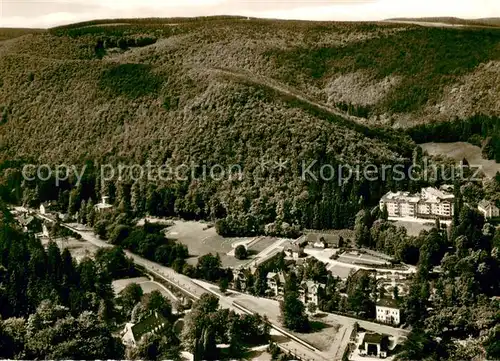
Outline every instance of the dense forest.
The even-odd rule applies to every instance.
[[[87,258],[77,264],[66,248],[62,252],[54,242],[50,242],[46,250],[33,235],[21,232],[10,214],[2,203],[0,226],[0,247],[1,251],[0,268],[0,357],[30,359],[42,358],[59,359],[69,358],[88,359],[124,357],[124,348],[120,340],[112,336],[110,327],[102,317],[111,311],[114,295],[111,286],[111,275],[103,264]]]
[[[447,29],[391,24],[282,21],[221,17],[184,20],[174,19],[114,20],[75,24],[17,38],[2,45],[0,73],[0,155],[4,196],[12,202],[34,205],[47,200],[59,200],[64,213],[75,214],[84,205],[97,203],[102,195],[109,195],[112,204],[130,209],[132,213],[218,221],[218,229],[223,235],[266,234],[266,226],[274,234],[295,235],[299,228],[352,228],[358,210],[374,205],[387,189],[408,189],[408,181],[368,181],[364,178],[341,182],[338,173],[327,180],[302,179],[304,165],[316,161],[316,175],[323,165],[336,169],[342,165],[399,165],[408,170],[415,144],[406,133],[387,127],[398,120],[452,120],[451,114],[443,113],[437,118],[431,111],[462,76],[487,77],[481,64],[497,61],[499,32],[493,29]],[[184,178],[163,181],[116,176],[104,186],[100,177],[100,166],[146,166],[197,167]],[[81,169],[86,164],[84,184],[78,185],[74,176],[56,187],[49,181],[22,182],[20,172],[25,164],[56,166],[63,163]],[[486,155],[493,159],[498,156],[497,111],[488,94],[495,94],[495,87],[475,102],[490,125],[470,140],[482,145]],[[203,167],[221,166],[225,171],[237,164],[244,178],[204,179]],[[376,91],[381,83],[387,84],[376,100],[358,89],[361,82]],[[335,95],[357,93],[368,103]],[[462,140],[465,132],[442,128]],[[417,140],[418,127],[409,132]],[[442,134],[438,126],[433,140]],[[337,87],[351,85],[350,91]],[[286,164],[285,170],[275,164]]]
[[[225,17],[188,19],[115,19],[74,24],[45,31],[3,30],[0,46],[0,195],[6,202],[34,207],[51,200],[53,210],[92,227],[99,236],[117,246],[76,263],[66,248],[62,251],[52,242],[45,248],[31,235],[22,233],[3,204],[0,210],[0,357],[37,359],[106,358],[176,359],[182,346],[201,358],[242,357],[246,346],[267,342],[270,333],[265,321],[255,316],[240,316],[219,308],[216,297],[204,296],[192,309],[180,340],[171,332],[150,338],[130,356],[113,333],[113,325],[131,317],[137,320],[152,311],[159,311],[172,323],[172,306],[159,294],[145,298],[139,286],[133,283],[115,300],[111,286],[112,279],[137,275],[137,271],[122,249],[126,249],[185,274],[219,284],[223,291],[234,278],[231,270],[223,268],[218,254],[201,255],[196,265],[187,265],[188,248],[164,236],[161,227],[146,223],[138,227],[135,220],[146,215],[211,220],[220,234],[228,236],[261,235],[296,237],[303,229],[354,229],[356,245],[388,253],[397,261],[418,265],[407,296],[393,295],[404,308],[406,321],[413,329],[399,356],[400,360],[463,360],[480,354],[491,359],[499,358],[499,232],[473,209],[482,198],[500,202],[500,175],[486,182],[455,182],[456,210],[451,227],[443,227],[438,221],[433,229],[414,237],[388,221],[385,212],[375,209],[381,196],[389,190],[417,191],[424,186],[442,186],[445,173],[430,181],[407,180],[410,164],[423,162],[416,143],[466,141],[481,147],[485,158],[500,161],[499,51],[500,30],[491,28],[439,28],[397,24],[279,21]],[[285,271],[288,283],[280,310],[286,328],[305,332],[310,326],[304,307],[297,299],[298,285],[309,279],[324,283],[319,309],[372,319],[374,302],[382,295],[370,273],[353,275],[344,283],[329,275],[323,263],[308,260],[293,273],[281,253],[249,275],[244,290],[258,296],[266,295],[266,274]],[[341,173],[318,177],[324,165],[336,170],[345,165],[402,167],[403,179],[396,179],[390,170],[384,179],[353,176],[346,181]],[[133,176],[130,166],[149,166],[190,167],[182,177],[160,180]],[[237,165],[244,176],[207,177],[204,169],[219,166],[226,170]],[[94,205],[107,195],[113,210],[99,213]],[[62,163],[74,168],[68,174],[46,174]],[[104,176],[102,168],[125,168],[125,175]],[[303,178],[303,166],[315,162],[310,178]],[[222,355],[216,343],[229,343],[228,355]],[[287,359],[271,346],[273,358]],[[37,173],[37,165],[48,165]],[[62,232],[56,224],[52,233]],[[470,338],[465,344],[454,342]]]

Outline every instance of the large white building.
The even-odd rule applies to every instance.
[[[438,217],[442,219],[452,218],[454,211],[454,195],[431,187],[421,189],[421,193],[411,194],[408,192],[389,192],[382,197],[379,204],[381,211],[386,205],[389,217],[395,217],[404,218],[408,217],[417,218],[433,218]]]
[[[376,317],[377,321],[394,325],[399,325],[401,321],[401,311],[397,304],[397,302],[393,299],[385,298],[381,298],[376,304]]]

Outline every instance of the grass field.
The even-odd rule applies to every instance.
[[[494,160],[487,160],[482,157],[481,150],[478,146],[463,142],[443,143],[433,143],[428,143],[420,144],[421,148],[432,156],[443,155],[452,158],[458,162],[466,158],[471,166],[480,166],[482,169],[485,175],[491,178],[495,176],[496,172],[500,172],[500,164],[495,162]]]
[[[340,326],[336,324],[328,323],[316,318],[311,318],[312,331],[309,333],[304,333],[290,332],[294,335],[310,343],[321,351],[329,351],[331,346],[334,341]],[[238,303],[260,314],[266,314],[272,322],[281,324],[280,317],[279,303],[273,300],[259,298],[257,299],[242,295],[237,298]]]
[[[339,277],[342,279],[347,279],[347,278],[351,273],[355,271],[355,269],[347,266],[335,265],[327,269],[333,274],[331,275]]]
[[[272,245],[276,240],[276,238],[266,237],[261,237],[260,239],[253,243],[247,249],[251,252],[249,253],[257,254],[263,251],[268,247]]]
[[[352,264],[357,264],[361,263],[366,264],[370,264],[375,266],[380,265],[389,264],[386,260],[367,254],[359,254],[356,252],[346,252],[339,256],[337,260],[340,262]]]
[[[192,221],[175,221],[175,224],[167,229],[166,234],[167,237],[175,239],[179,242],[187,246],[191,257],[186,261],[191,264],[196,264],[198,257],[202,256],[209,253],[213,254],[218,253],[222,261],[223,267],[234,267],[249,261],[239,260],[232,256],[229,256],[228,253],[233,250],[232,244],[246,241],[250,242],[254,238],[225,238],[217,234],[214,227],[209,227],[207,223]]]
[[[435,224],[429,225],[415,222],[403,221],[398,220],[394,222],[397,227],[403,226],[402,227],[406,228],[407,232],[408,235],[413,236],[418,236],[422,230],[427,230],[427,231],[433,228]]]

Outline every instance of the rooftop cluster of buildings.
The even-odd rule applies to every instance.
[[[310,280],[308,280],[301,283],[299,287],[299,298],[304,305],[314,304],[317,308],[319,304],[319,293],[320,289],[324,289],[327,285]],[[281,298],[283,297],[285,284],[286,283],[285,276],[283,272],[275,273],[270,271],[267,275],[267,280],[268,296],[272,297]]]
[[[387,208],[388,216],[394,218],[410,218],[421,219],[438,218],[444,220],[453,218],[454,212],[454,196],[450,191],[453,186],[444,186],[439,189],[430,187],[423,188],[420,193],[411,194],[410,192],[405,192],[401,191],[395,192],[389,192],[382,197],[379,203],[380,209]],[[496,218],[500,217],[500,210],[495,203],[484,199],[478,205],[477,210],[483,214],[486,219]]]
[[[430,187],[422,189],[420,193],[411,194],[410,192],[389,192],[382,197],[380,201],[380,209],[387,208],[389,217],[402,218],[418,218],[427,219],[431,218],[450,219],[454,213],[454,195],[446,191]]]

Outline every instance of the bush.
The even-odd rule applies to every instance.
[[[247,258],[248,257],[248,253],[246,247],[243,245],[238,245],[235,250],[235,257],[240,260],[243,260]]]
[[[96,234],[101,238],[105,240],[107,239],[107,228],[108,224],[107,221],[103,220],[100,220],[95,224],[94,229],[95,234]]]

